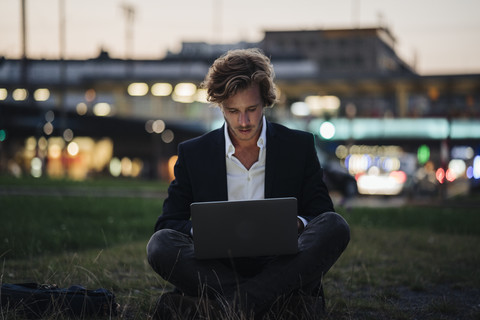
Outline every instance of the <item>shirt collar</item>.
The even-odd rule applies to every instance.
[[[231,158],[234,153],[235,153],[235,149],[228,133],[228,124],[229,123],[225,122],[224,130],[225,140],[225,153],[228,158]],[[262,151],[266,146],[266,120],[264,115],[262,118],[262,128],[261,133],[258,140],[257,141],[257,145]]]

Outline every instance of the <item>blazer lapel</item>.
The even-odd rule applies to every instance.
[[[227,179],[226,169],[225,152],[225,146],[224,126],[223,126],[215,132],[212,150],[206,151],[204,152],[212,152],[211,156],[207,156],[207,158],[212,160],[205,164],[208,171],[212,173],[209,177],[211,180],[209,191],[213,197],[219,201],[224,201],[228,200]]]
[[[278,142],[278,139],[275,139],[276,134],[275,129],[267,120],[267,130],[266,134],[267,138],[267,143],[265,177],[265,198],[270,198],[274,196],[275,178],[277,174],[277,160],[281,159],[280,155],[281,147]]]

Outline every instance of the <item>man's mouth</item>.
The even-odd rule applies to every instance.
[[[250,127],[246,127],[248,128],[239,128],[238,130],[242,133],[246,133],[250,132],[252,128]]]

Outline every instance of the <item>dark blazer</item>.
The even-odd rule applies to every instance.
[[[302,131],[288,129],[284,126],[267,121],[266,144],[265,198],[288,197],[296,197],[298,205],[298,214],[308,221],[321,213],[334,210],[333,205],[326,186],[323,181],[323,171],[317,158],[313,135]],[[178,148],[178,159],[174,169],[175,179],[168,188],[168,196],[163,205],[163,214],[159,217],[155,226],[155,231],[167,228],[190,234],[191,225],[190,216],[190,204],[194,202],[215,201],[228,201],[225,154],[225,145],[224,126],[197,138],[181,143]]]

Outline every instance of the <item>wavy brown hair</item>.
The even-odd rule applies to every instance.
[[[272,106],[276,100],[276,92],[273,80],[275,75],[270,59],[258,48],[252,48],[250,49],[238,49],[229,51],[214,61],[201,85],[201,86],[207,90],[208,100],[213,103],[219,105],[239,91],[249,88],[252,84],[258,84],[263,102],[264,106]]]

